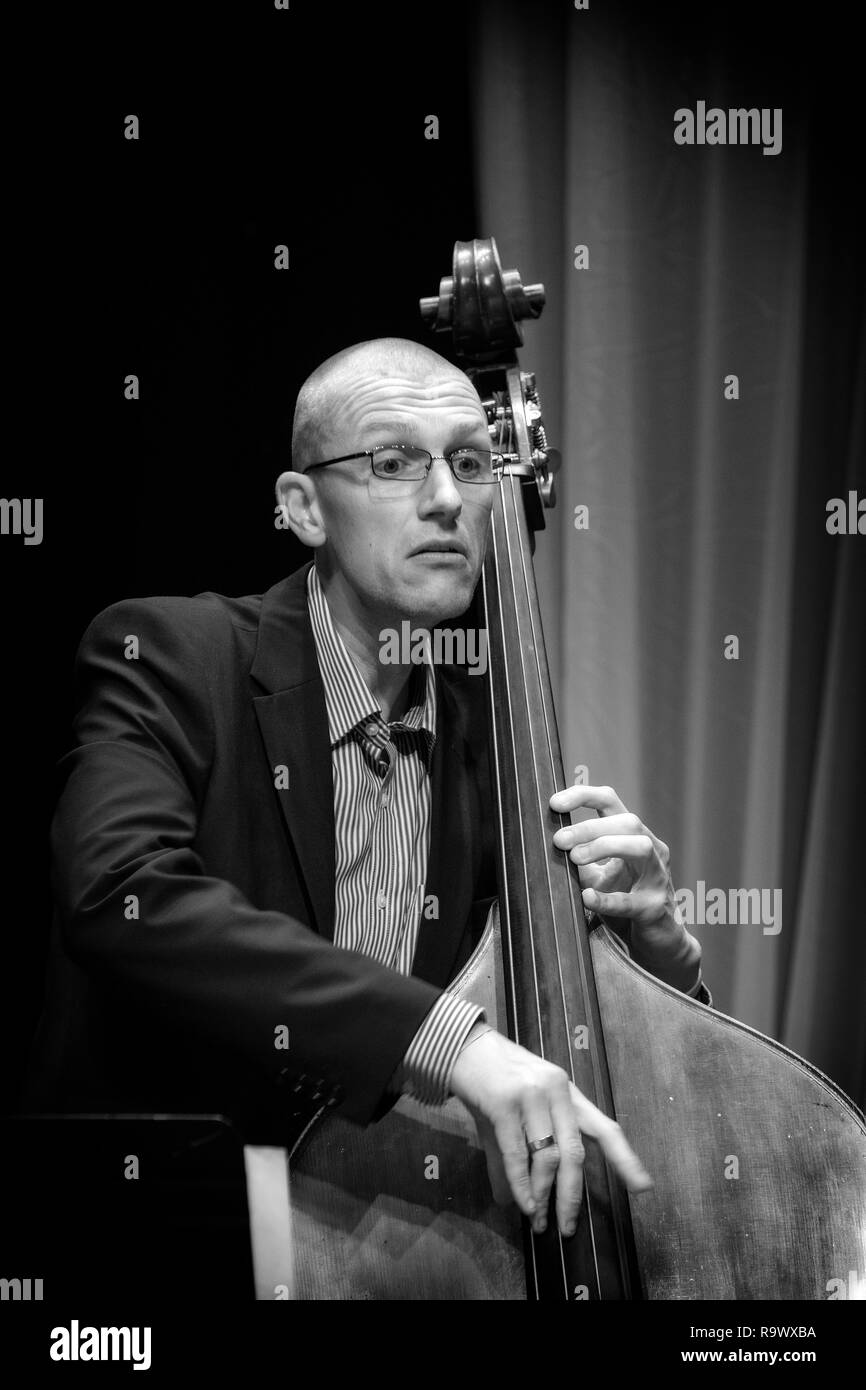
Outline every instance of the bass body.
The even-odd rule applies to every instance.
[[[603,926],[592,933],[591,948],[607,1031],[607,1048],[620,1123],[655,1180],[655,1188],[630,1201],[641,1281],[637,1296],[653,1300],[824,1300],[835,1281],[865,1267],[866,1217],[862,1180],[866,1165],[866,1126],[837,1087],[813,1067],[769,1038],[667,987],[633,964]],[[437,1111],[402,1096],[384,1119],[364,1130],[325,1112],[306,1129],[290,1156],[293,1298],[319,1300],[519,1300],[534,1296],[525,1265],[535,1241],[514,1208],[495,1205],[472,1118],[456,1098]],[[486,1009],[489,1022],[504,1026],[505,988],[498,914],[492,914],[480,944],[452,989]],[[598,1298],[591,1271],[572,1287],[562,1286],[562,1301]],[[645,1040],[637,1056],[626,1040],[637,1035]]]

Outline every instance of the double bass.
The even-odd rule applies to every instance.
[[[442,279],[438,295],[421,301],[422,316],[433,330],[451,335],[455,359],[474,383],[487,413],[493,448],[507,460],[494,505],[481,589],[488,637],[490,742],[496,806],[499,896],[477,948],[449,990],[484,1007],[489,1021],[522,1045],[563,1068],[577,1087],[621,1127],[655,1180],[654,1189],[631,1199],[592,1140],[587,1140],[584,1198],[576,1233],[564,1239],[554,1220],[537,1236],[515,1208],[495,1205],[473,1120],[457,1098],[434,1110],[403,1095],[381,1121],[363,1130],[324,1110],[309,1123],[289,1155],[293,1297],[300,1299],[683,1300],[823,1300],[834,1279],[866,1271],[866,1121],[834,1082],[781,1044],[660,982],[631,960],[603,921],[586,919],[577,868],[552,843],[553,832],[571,819],[551,812],[548,801],[565,783],[532,560],[534,537],[555,497],[556,457],[547,442],[535,380],[518,362],[523,320],[539,318],[545,290],[502,268],[494,239],[455,243],[452,274]],[[738,1180],[729,1179],[731,1155],[738,1159]]]

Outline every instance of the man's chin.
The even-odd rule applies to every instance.
[[[434,627],[453,620],[463,614],[470,605],[477,582],[477,575],[468,573],[468,565],[464,576],[450,575],[430,576],[423,586],[412,586],[404,592],[402,605],[404,616],[419,626]]]

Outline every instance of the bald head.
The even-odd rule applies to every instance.
[[[362,343],[341,351],[318,367],[300,389],[294,418],[292,467],[277,478],[276,494],[282,525],[315,551],[315,565],[328,602],[349,644],[368,643],[373,666],[378,669],[378,632],[405,617],[428,627],[466,611],[478,581],[487,543],[495,489],[468,481],[454,471],[455,455],[468,450],[490,450],[490,438],[485,408],[468,376],[427,347],[403,339],[387,338]],[[391,445],[413,446],[428,456],[425,476],[395,478],[370,467],[375,450]]]
[[[410,399],[416,386],[453,382],[461,394],[482,408],[465,374],[431,349],[415,342],[398,338],[381,338],[360,343],[342,350],[325,361],[307,379],[299,392],[294,415],[292,441],[292,466],[298,473],[327,457],[339,436],[344,433],[350,405],[378,383],[389,381],[404,388]]]

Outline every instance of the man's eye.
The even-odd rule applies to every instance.
[[[465,477],[473,476],[481,471],[482,461],[478,454],[472,451],[461,451],[453,453],[451,459],[453,467],[458,474]]]
[[[377,468],[381,473],[397,476],[408,467],[409,461],[404,454],[397,452],[390,452],[386,454],[378,455],[376,460]]]

